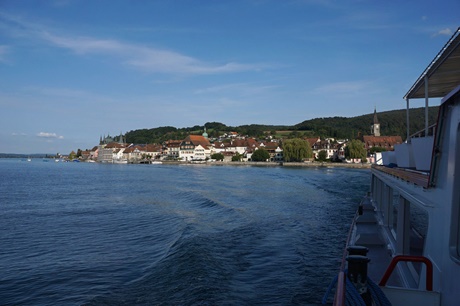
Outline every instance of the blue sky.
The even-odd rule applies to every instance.
[[[442,1],[412,0],[398,1],[294,0],[170,1],[66,0],[32,1],[1,0],[0,5],[0,153],[68,153],[72,150],[93,148],[101,135],[117,135],[131,130],[163,126],[186,127],[217,121],[227,125],[260,124],[293,125],[312,118],[337,116],[352,117],[373,112],[405,108],[403,96],[428,64],[460,25],[460,0]]]

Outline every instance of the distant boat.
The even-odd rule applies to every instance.
[[[28,160],[26,161],[31,162],[31,158],[30,157],[26,159]]]
[[[162,162],[160,161],[152,161],[151,164],[162,164]]]
[[[114,159],[113,162],[115,164],[128,164],[128,160],[126,159]]]

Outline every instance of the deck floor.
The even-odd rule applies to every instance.
[[[399,168],[392,168],[384,166],[378,165],[373,165],[372,168],[379,171],[386,173],[401,179],[415,184],[426,188],[428,187],[429,179],[429,174],[425,172],[422,172],[409,169]]]
[[[371,204],[369,199],[365,199],[363,203],[363,214],[356,219],[356,238],[355,245],[366,246],[369,250],[367,257],[371,260],[368,265],[368,275],[375,283],[379,283],[392,259],[392,255],[387,246],[387,244],[383,238],[381,230],[382,230],[381,225],[379,225],[376,216],[373,205]],[[401,283],[397,273],[393,273],[388,282],[388,285],[399,286]]]

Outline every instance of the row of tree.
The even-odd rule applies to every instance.
[[[295,139],[288,139],[282,142],[283,154],[283,158],[285,162],[301,162],[307,159],[311,159],[313,155],[312,149],[307,140],[297,138]],[[362,141],[356,139],[350,141],[345,148],[345,158],[350,159],[360,159],[364,162],[366,162],[367,152]],[[270,157],[268,151],[263,148],[260,148],[252,154],[251,159],[253,161],[267,161]],[[316,158],[320,161],[327,161],[327,151],[321,150]],[[211,156],[212,159],[223,160],[225,156],[221,153],[216,153]],[[232,157],[232,161],[241,161],[243,157],[241,154],[237,153]]]
[[[263,148],[260,148],[253,153],[251,157],[251,160],[257,162],[266,161],[270,159],[270,155],[268,151]],[[224,159],[224,155],[221,153],[216,153],[211,156],[212,160],[213,159],[222,161]],[[240,161],[242,160],[244,156],[238,153],[237,153],[233,156],[232,157],[232,161]]]

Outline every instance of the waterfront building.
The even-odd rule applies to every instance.
[[[204,160],[211,157],[212,146],[208,139],[203,136],[199,135],[189,135],[181,142],[179,152],[179,157],[184,161],[200,160]]]
[[[163,153],[165,156],[166,157],[174,159],[176,159],[179,157],[180,147],[182,140],[170,140],[163,142]]]

